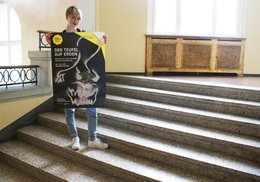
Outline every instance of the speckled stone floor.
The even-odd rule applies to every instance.
[[[260,181],[260,169],[258,164],[260,147],[259,135],[255,136],[251,135],[246,136],[220,129],[224,127],[231,127],[230,131],[234,131],[248,127],[248,131],[256,132],[260,125],[259,114],[253,118],[246,116],[240,116],[202,109],[185,106],[181,106],[168,103],[162,103],[119,95],[107,94],[108,108],[99,108],[98,135],[110,144],[110,148],[106,150],[91,149],[87,147],[87,123],[81,110],[77,110],[77,125],[81,142],[81,149],[74,152],[69,145],[71,141],[64,117],[64,113],[55,111],[39,115],[38,124],[17,130],[17,139],[0,144],[0,158],[5,160],[0,162],[0,181],[19,181],[24,182],[39,181],[31,176],[36,176],[44,181],[96,181],[100,182],[135,181],[203,181],[221,181],[225,180]],[[152,79],[191,83],[206,85],[221,85],[242,88],[252,88],[257,92],[260,88],[260,77],[234,77],[174,76],[156,76],[144,78]],[[231,99],[220,99],[221,101],[239,103]],[[22,169],[34,175],[29,176],[17,169]],[[208,96],[201,103],[213,99]],[[128,92],[137,92],[138,88],[134,88]],[[258,107],[257,102],[249,101]],[[146,89],[147,94],[152,91]],[[211,127],[214,123],[217,127]],[[205,126],[199,125],[204,122]],[[121,91],[119,87],[115,89]],[[179,118],[174,116],[179,114]],[[168,99],[166,94],[165,99]]]
[[[13,167],[10,166],[4,163],[0,162],[0,170],[1,168],[0,177],[0,181],[3,182],[33,182],[37,181],[37,179],[22,172]]]
[[[173,76],[160,76],[156,75],[158,76],[149,76],[147,77],[154,78],[159,78],[172,80],[177,81],[181,81],[192,82],[217,85],[237,86],[242,87],[255,87],[260,88],[260,76],[181,76],[177,75]]]

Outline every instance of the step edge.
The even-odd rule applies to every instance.
[[[167,154],[165,155],[173,155],[188,159],[196,161],[198,161],[197,159],[189,158],[187,158],[187,157],[174,154],[171,154],[164,151],[160,151],[157,149],[155,149],[156,152],[160,152],[160,153],[162,152]],[[103,133],[100,133],[102,137],[106,138],[110,138],[110,140],[112,139],[116,141],[126,142],[124,140],[120,140],[117,138],[112,137],[114,136],[103,135]],[[129,142],[127,143],[130,143],[130,145],[137,145],[143,147],[145,146]],[[84,132],[84,134],[87,130],[83,128],[79,128],[77,129],[86,131]],[[209,163],[204,161],[200,161],[198,162],[206,163],[211,164]],[[65,127],[67,125],[64,123],[60,123]],[[56,122],[57,121],[52,120],[52,121]],[[151,149],[150,147],[147,148]],[[146,145],[145,147],[147,147]],[[220,167],[222,167],[221,165]],[[249,172],[248,174],[250,174]]]

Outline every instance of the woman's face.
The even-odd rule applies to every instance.
[[[77,14],[73,14],[69,16],[68,15],[67,20],[68,26],[72,28],[76,28],[78,25],[81,19],[80,16],[75,15]]]

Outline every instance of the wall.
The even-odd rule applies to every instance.
[[[49,30],[58,31],[63,30],[66,25],[65,13],[66,9],[69,5],[75,4],[78,1],[74,0],[36,0],[38,1],[32,0],[1,0],[10,4],[19,16],[21,24],[22,38],[22,52],[23,64],[30,64],[30,61],[28,57],[28,50],[38,50],[38,35],[37,30]]]
[[[48,96],[36,97],[18,100],[15,101],[3,102],[0,103],[0,109],[1,107],[0,114],[1,118],[0,119],[0,130],[2,129],[14,121],[15,121],[25,114],[26,113],[30,111],[36,107],[41,103],[42,103],[51,97],[49,94]]]
[[[144,72],[145,64],[145,34],[147,33],[148,21],[148,4],[149,0],[96,0],[96,22],[93,22],[95,18],[90,16],[94,13],[93,8],[95,5],[95,0],[36,0],[1,0],[9,3],[16,11],[21,20],[22,32],[23,60],[24,64],[29,64],[28,51],[38,49],[38,34],[35,32],[40,29],[47,30],[60,31],[66,26],[66,22],[64,12],[69,5],[78,5],[83,11],[83,20],[81,27],[85,28],[85,24],[87,24],[87,30],[93,30],[93,26],[95,25],[97,31],[104,31],[109,37],[109,41],[106,52],[106,72]],[[260,74],[260,53],[258,50],[258,43],[260,40],[260,24],[257,22],[260,17],[260,11],[256,8],[260,7],[260,0],[245,0],[245,8],[246,6],[244,29],[243,37],[247,38],[246,43],[244,67],[244,73],[251,74]]]
[[[147,12],[148,0],[97,0],[96,27],[97,31],[104,31],[109,37],[109,42],[106,49],[106,72],[144,72],[145,64],[145,35],[147,31]]]
[[[147,9],[149,0],[97,0],[96,28],[100,31],[104,31],[109,35],[110,39],[109,43],[107,46],[106,70],[109,72],[144,72],[145,64],[145,43],[144,36],[148,31],[148,11]],[[260,74],[260,51],[258,50],[260,39],[260,24],[257,22],[260,17],[260,11],[258,10],[260,6],[260,0],[245,0],[245,17],[243,37],[247,38],[246,43],[244,65],[244,74]]]
[[[0,0],[9,4],[16,12],[20,19],[22,35],[22,58],[23,64],[30,64],[30,60],[28,56],[28,52],[34,50],[38,50],[38,34],[36,30],[62,31],[66,26],[65,12],[68,6],[74,5],[82,7],[83,15],[83,19],[80,25],[82,29],[81,24],[86,24],[88,29],[93,31],[95,27],[95,0],[29,0]],[[24,99],[16,101],[8,102],[0,102],[0,107],[3,108],[0,112],[0,129],[2,129],[28,112],[32,110],[39,105],[51,97],[51,95],[47,96],[34,97],[31,99]]]
[[[260,25],[259,23],[260,13],[259,9],[260,5],[260,1],[258,0],[246,0],[245,3],[246,1],[245,7],[246,5],[245,17],[244,32],[244,36],[246,39],[245,53],[244,72],[248,74],[260,74],[260,51],[259,47],[260,39]]]
[[[80,7],[81,10],[83,15],[82,15],[83,17],[82,18],[81,29],[88,31],[95,31],[95,15],[96,1],[94,0],[78,0],[77,6]]]
[[[7,2],[16,12],[20,19],[21,26],[22,46],[22,58],[23,64],[30,64],[30,60],[28,57],[28,51],[33,50],[38,50],[38,35],[37,30],[50,30],[59,31],[65,28],[66,22],[65,15],[65,11],[68,6],[76,3],[76,0],[36,0],[2,0],[3,2]],[[1,120],[0,123],[0,129],[2,129],[13,122],[45,101],[51,97],[50,95],[46,96],[35,97],[28,99],[23,99],[15,101],[9,102],[1,102],[0,105],[1,110],[0,111]]]

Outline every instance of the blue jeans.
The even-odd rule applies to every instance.
[[[93,140],[97,138],[96,130],[97,124],[97,109],[95,108],[85,108],[85,112],[87,117],[88,125],[88,136],[89,140]],[[65,108],[65,112],[66,120],[69,131],[71,137],[77,137],[78,135],[77,126],[76,128],[75,113],[75,108]]]

